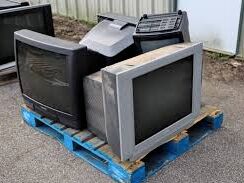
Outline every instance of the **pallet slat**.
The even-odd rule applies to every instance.
[[[65,133],[70,136],[72,137],[80,132],[81,131],[70,128],[68,128],[64,130],[64,134]]]
[[[86,130],[85,130],[81,132],[80,132],[74,136],[74,138],[81,142],[83,142],[93,137],[93,134],[90,132]]]
[[[143,181],[148,177],[154,175],[159,170],[170,162],[174,160],[203,140],[206,137],[221,127],[223,120],[223,113],[217,108],[209,106],[202,107],[201,114],[196,119],[194,125],[183,131],[169,142],[156,149],[138,161],[132,162],[121,162],[119,158],[113,153],[110,146],[87,130],[79,131],[66,127],[62,124],[56,123],[37,114],[26,107],[22,105],[21,114],[25,122],[32,127],[46,134],[55,138],[65,146],[70,151],[78,157],[82,159],[113,179],[118,182],[135,183],[139,183]]]
[[[95,137],[86,142],[89,143],[90,143],[92,147],[94,150],[99,148],[106,144],[106,142],[101,140],[97,137]]]

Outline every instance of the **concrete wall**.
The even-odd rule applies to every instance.
[[[178,0],[178,8],[187,11],[188,13],[190,28],[190,32],[192,41],[199,41],[204,43],[204,48],[208,50],[219,52],[231,55],[236,55],[238,51],[239,34],[241,9],[242,4],[242,0],[234,0],[236,1],[228,0],[214,0],[216,1],[208,0],[198,0],[200,1],[192,0]]]

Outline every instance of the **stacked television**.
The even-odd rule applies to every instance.
[[[14,41],[14,32],[23,29],[27,29],[35,31],[47,35],[54,36],[54,32],[52,16],[51,7],[48,3],[43,5],[31,6],[23,6],[11,8],[11,7],[5,9],[0,11],[0,28],[1,26],[0,33],[0,49],[1,47],[0,56],[0,62],[1,68],[15,67]]]
[[[200,112],[201,86],[202,54],[202,43],[190,43],[188,27],[187,13],[181,12],[158,15],[145,15],[140,19],[110,14],[99,15],[99,23],[78,44],[66,41],[44,34],[29,30],[15,31],[15,56],[21,89],[26,105],[30,108],[43,116],[64,124],[69,127],[81,130],[87,128],[110,145],[115,153],[123,160],[135,160],[168,141],[175,135],[192,124],[194,119]]]

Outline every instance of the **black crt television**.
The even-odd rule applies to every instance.
[[[31,31],[27,30],[23,30],[15,32],[15,47],[17,67],[17,71],[21,89],[25,103],[28,107],[44,117],[48,118],[72,128],[77,129],[81,129],[86,127],[86,119],[84,105],[82,80],[85,75],[91,74],[91,63],[88,59],[87,54],[87,49],[85,46],[70,42]]]
[[[0,0],[0,10],[8,9],[11,8],[15,8],[23,6],[29,6],[29,4],[26,0],[26,2],[22,2],[11,0]]]
[[[14,50],[14,32],[20,30],[24,29],[28,29],[37,32],[51,36],[54,36],[54,31],[52,15],[51,9],[51,5],[49,4],[42,4],[44,5],[29,6],[9,9],[0,11],[0,28],[1,26],[0,33],[0,50],[1,48],[0,55],[0,65],[6,64],[15,61]]]

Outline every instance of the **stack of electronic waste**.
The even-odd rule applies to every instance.
[[[40,115],[77,130],[88,129],[97,136],[107,142],[114,152],[122,161],[129,160],[135,160],[165,143],[182,130],[193,124],[194,119],[200,112],[202,68],[202,43],[190,43],[187,14],[181,11],[173,13],[149,15],[144,15],[139,19],[110,13],[98,15],[98,23],[78,44],[59,39],[54,37],[51,9],[49,4],[44,5],[21,7],[0,11],[0,27],[1,47],[5,46],[5,51],[0,56],[0,61],[5,64],[13,60],[15,55],[20,86],[26,106]],[[16,20],[18,16],[18,21],[8,21],[9,19]],[[13,46],[14,39],[15,50]]]

